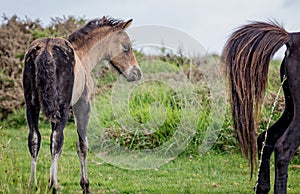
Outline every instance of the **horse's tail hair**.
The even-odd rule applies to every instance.
[[[258,114],[260,111],[265,89],[267,85],[269,63],[273,55],[285,44],[290,40],[289,33],[279,24],[272,21],[268,23],[262,22],[254,22],[240,27],[230,36],[224,48],[222,55],[222,60],[226,66],[226,74],[229,80],[228,85],[229,83],[231,106],[231,111],[233,119],[234,127],[237,131],[237,137],[243,153],[250,162],[251,172],[251,177],[252,175],[254,166],[256,165],[256,130],[258,123]]]
[[[36,85],[41,106],[43,112],[47,118],[54,122],[58,121],[60,117],[59,110],[58,95],[57,86],[57,82],[56,67],[55,60],[52,55],[51,55],[47,49],[43,50],[45,51],[42,51],[35,61],[36,69]]]

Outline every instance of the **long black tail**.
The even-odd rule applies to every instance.
[[[275,52],[290,40],[289,33],[282,27],[276,23],[272,22],[268,23],[262,22],[254,22],[250,24],[242,26],[231,35],[226,44],[221,58],[227,67],[227,75],[229,80],[231,103],[231,110],[235,129],[237,130],[238,138],[242,150],[246,157],[250,160],[251,170],[252,173],[255,162],[256,154],[256,136],[257,120],[267,82],[269,62]]]
[[[36,70],[36,86],[38,93],[40,103],[43,111],[46,117],[50,119],[51,121],[55,122],[60,118],[59,109],[58,97],[57,82],[56,67],[55,60],[48,50],[43,50],[40,54],[35,60]]]

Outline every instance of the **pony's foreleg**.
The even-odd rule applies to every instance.
[[[58,187],[58,178],[57,174],[58,170],[58,162],[60,155],[62,151],[62,147],[64,142],[64,136],[63,131],[66,125],[67,119],[67,115],[68,109],[59,112],[61,116],[60,121],[55,122],[51,122],[52,126],[52,130],[50,148],[52,160],[52,162],[50,170],[49,189],[51,189],[54,184],[53,193],[55,193]]]
[[[86,128],[88,123],[90,111],[90,105],[86,97],[86,90],[77,102],[73,107],[74,114],[76,119],[76,123],[78,135],[77,149],[77,153],[80,161],[81,169],[81,177],[80,184],[83,190],[83,193],[91,193],[89,186],[89,181],[87,171],[87,167],[86,160],[88,148],[88,142],[86,134]]]

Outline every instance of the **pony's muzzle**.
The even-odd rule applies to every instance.
[[[130,82],[137,81],[141,79],[142,75],[141,71],[138,65],[133,65],[135,66],[130,66],[132,67],[128,68],[127,73],[127,75],[125,76],[128,82]]]

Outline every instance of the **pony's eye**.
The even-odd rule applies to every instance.
[[[124,52],[129,52],[131,49],[131,45],[123,45]]]

